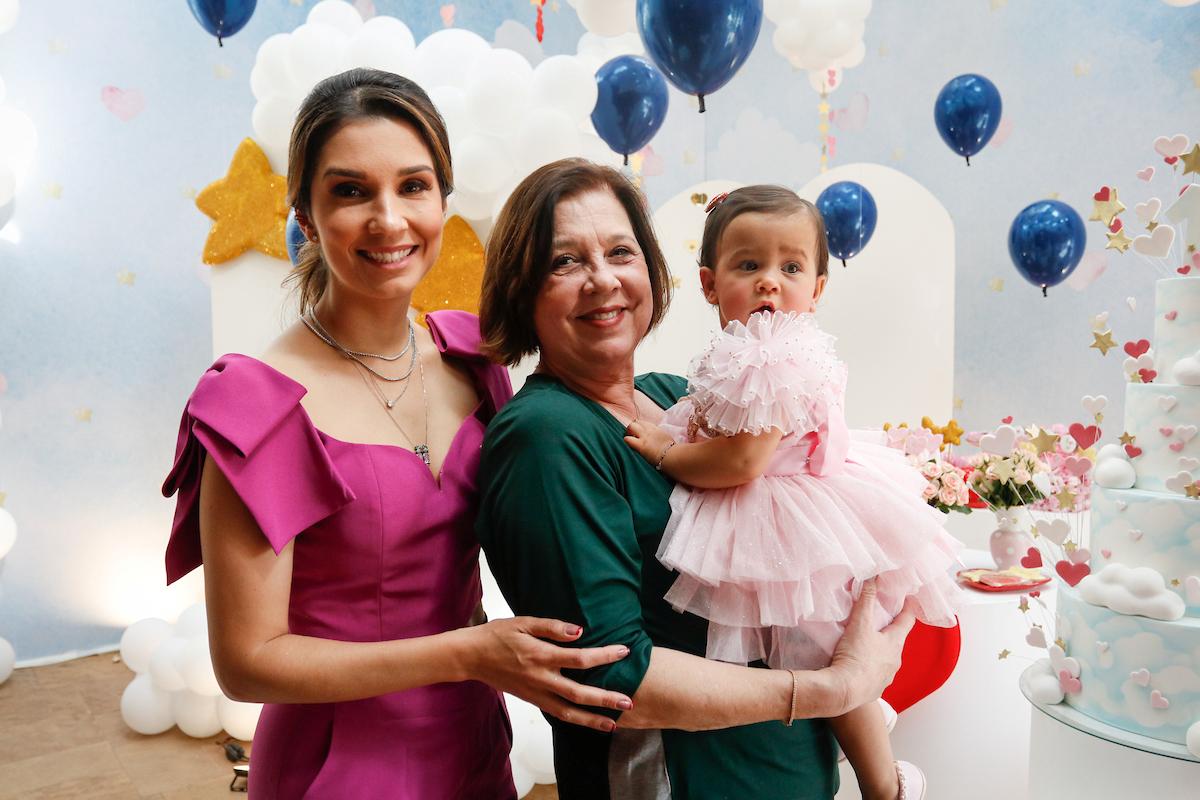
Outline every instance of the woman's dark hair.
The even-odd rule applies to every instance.
[[[533,322],[536,298],[552,268],[555,206],[560,202],[592,190],[610,191],[625,210],[648,269],[653,305],[649,331],[661,322],[669,305],[672,288],[669,269],[657,240],[643,194],[618,170],[578,158],[555,161],[535,170],[514,189],[497,218],[486,247],[480,309],[483,352],[500,364],[513,365],[540,348]]]
[[[828,274],[829,251],[823,219],[818,209],[810,202],[799,197],[795,192],[783,186],[763,184],[742,187],[732,191],[709,212],[706,219],[701,243],[699,265],[715,269],[720,238],[727,227],[737,217],[746,213],[757,213],[787,215],[803,212],[812,218],[817,234],[817,275],[823,276]]]
[[[443,199],[453,190],[453,175],[448,136],[444,121],[425,91],[411,80],[392,73],[373,69],[355,68],[327,78],[316,85],[301,104],[291,135],[288,156],[287,203],[301,213],[310,216],[313,175],[325,144],[345,123],[358,119],[382,117],[411,124],[432,155],[434,170]],[[299,250],[297,262],[283,283],[296,285],[301,313],[313,307],[324,293],[329,277],[318,243],[305,242]]]

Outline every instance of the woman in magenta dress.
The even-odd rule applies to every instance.
[[[221,687],[232,699],[266,702],[255,736],[249,792],[255,800],[354,797],[425,798],[515,798],[508,758],[511,735],[499,690],[519,695],[560,719],[611,732],[612,719],[580,706],[628,709],[627,696],[576,684],[559,671],[610,663],[625,656],[626,648],[566,649],[545,641],[573,642],[581,633],[575,625],[529,617],[483,623],[474,521],[477,504],[475,476],[485,424],[511,395],[507,373],[480,357],[478,320],[455,310],[430,314],[426,331],[408,321],[411,292],[437,259],[452,175],[445,125],[423,91],[402,77],[370,70],[352,70],[319,83],[300,109],[289,150],[288,198],[307,237],[292,275],[300,294],[301,317],[259,358],[224,355],[202,376],[183,413],[174,466],[163,489],[178,502],[166,558],[168,582],[204,563],[211,651]]]

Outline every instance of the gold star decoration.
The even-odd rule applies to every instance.
[[[1123,432],[1119,439],[1122,445],[1133,445],[1136,441],[1136,435],[1132,435],[1127,432]]]
[[[1111,330],[1106,330],[1102,332],[1093,332],[1094,342],[1088,347],[1100,350],[1102,356],[1106,356],[1109,349],[1115,348],[1117,344],[1113,341]]]
[[[1181,585],[1181,581],[1177,578],[1171,578],[1170,584],[1173,588],[1177,588]]]
[[[1185,493],[1188,498],[1196,499],[1200,497],[1200,481],[1196,481],[1185,487]]]
[[[1063,545],[1064,551],[1069,554],[1074,552],[1077,549],[1077,545],[1072,541],[1066,541]]]
[[[286,178],[273,173],[265,154],[252,139],[246,137],[238,147],[225,177],[213,182],[198,194],[195,201],[197,207],[214,221],[204,247],[203,262],[211,265],[223,263],[253,248],[278,259],[287,259],[285,233],[288,211],[286,200]]]
[[[1111,225],[1113,219],[1127,208],[1118,199],[1118,190],[1114,187],[1102,187],[1100,194],[1107,190],[1107,199],[1101,200],[1093,198],[1094,209],[1089,221],[1100,221],[1107,227]]]
[[[998,660],[1005,660],[1012,653],[1007,649],[1002,649],[998,655]]]
[[[1066,488],[1065,488],[1055,496],[1058,502],[1060,510],[1064,510],[1073,509],[1075,503],[1076,495]]]
[[[1189,174],[1200,174],[1200,143],[1194,145],[1191,151],[1179,157],[1183,167],[1182,175],[1185,176]]]
[[[1106,232],[1107,242],[1105,249],[1115,249],[1122,253],[1126,252],[1132,244],[1132,240],[1126,234],[1123,228],[1115,232]]]
[[[960,445],[962,441],[962,436],[965,432],[953,417],[943,426],[937,429],[929,428],[935,433],[940,433],[943,438],[943,450],[946,445]]]
[[[690,202],[695,205],[704,207],[708,201],[708,197],[707,193],[697,192],[690,195]]]
[[[1003,483],[1006,483],[1012,479],[1014,472],[1014,468],[1012,462],[1006,458],[1000,460],[990,468],[994,472],[998,480]]]
[[[84,422],[91,422],[92,418],[92,410],[89,408],[80,408],[75,411],[74,415],[77,421]]]
[[[133,271],[126,270],[117,273],[117,280],[121,285],[128,286],[133,286],[136,279],[136,275]]]
[[[1004,288],[1004,280],[1000,278],[993,278],[989,283],[989,288],[993,291],[998,292],[1002,292]]]
[[[477,315],[479,308],[484,257],[483,247],[470,225],[459,215],[449,217],[444,227],[442,248],[437,261],[413,292],[411,303],[423,316],[432,311],[451,309],[466,311]]]
[[[1196,245],[1193,243],[1189,243],[1187,250],[1189,254],[1197,252],[1196,251]]]
[[[1061,649],[1065,651],[1067,650],[1067,646],[1065,640],[1060,637],[1056,638],[1054,643]]]
[[[1160,224],[1155,220],[1150,220],[1146,226],[1146,231],[1153,232]]]
[[[695,240],[689,240],[686,244],[687,249],[691,253],[695,253],[698,248],[698,242]]]
[[[1018,606],[1019,610],[1023,613],[1027,613],[1029,610],[1029,604],[1027,596],[1022,595]]]
[[[1039,427],[1037,435],[1031,438],[1031,443],[1034,445],[1039,456],[1054,450],[1055,446],[1060,439],[1059,435],[1051,433]]]

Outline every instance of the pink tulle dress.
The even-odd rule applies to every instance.
[[[953,627],[959,590],[950,572],[962,546],[942,529],[942,514],[921,499],[925,480],[898,450],[851,439],[843,416],[846,367],[835,355],[833,337],[820,330],[812,314],[776,312],[753,314],[746,325],[733,320],[691,364],[688,396],[667,411],[662,426],[680,442],[778,428],[785,433],[763,476],[735,488],[697,490],[678,485],[670,497],[672,515],[656,555],[680,575],[665,597],[677,610],[695,613],[710,621],[706,657],[742,663],[763,659],[772,667],[814,669],[827,665],[864,580],[877,577],[876,625],[883,627],[898,613],[907,595],[916,596],[921,621],[936,626]]]

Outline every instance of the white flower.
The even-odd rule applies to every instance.
[[[1031,474],[1026,468],[1020,468],[1015,471],[1014,476],[1015,481],[1019,484],[1027,484],[1031,479]]]
[[[937,477],[941,470],[936,461],[927,461],[921,468],[921,473],[925,478],[930,479]]]

